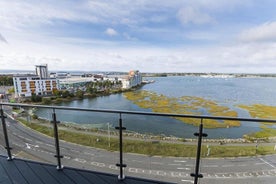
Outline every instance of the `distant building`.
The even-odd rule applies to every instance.
[[[48,68],[47,64],[43,65],[36,65],[36,70],[35,68],[36,74],[36,75],[40,77],[40,79],[44,79],[49,78],[48,72]]]
[[[17,97],[29,97],[33,95],[31,94],[42,95],[51,95],[53,91],[54,90],[59,89],[59,82],[57,79],[53,78],[40,79],[40,77],[33,75],[34,76],[22,75],[20,76],[14,76],[13,79],[14,83],[15,95]]]
[[[71,76],[71,74],[67,72],[54,72],[50,73],[50,78],[64,79],[72,77]]]
[[[124,77],[126,78],[121,79],[122,83],[122,88],[124,89],[128,89],[136,86],[141,85],[142,81],[142,77],[141,73],[137,70],[135,71],[133,70],[129,72],[128,75],[129,76]]]
[[[48,75],[48,69],[47,64],[45,65],[37,65],[36,68],[36,75],[28,75],[30,74],[22,75],[14,75],[13,77],[13,81],[15,93],[16,98],[17,97],[29,97],[33,95],[31,94],[42,95],[51,95],[54,89],[55,90],[59,90],[59,80],[55,78],[49,78]]]

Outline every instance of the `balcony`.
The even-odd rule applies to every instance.
[[[0,157],[0,172],[2,173],[0,180],[9,183],[122,183],[128,184],[133,183],[137,184],[154,183],[198,183],[201,181],[205,183],[273,183],[276,176],[276,159],[275,155],[261,156],[263,147],[268,146],[272,151],[276,142],[238,143],[226,143],[227,139],[223,139],[225,143],[217,142],[212,143],[213,139],[207,141],[204,126],[204,121],[212,119],[220,120],[255,122],[263,122],[276,123],[276,120],[243,118],[200,116],[130,111],[126,111],[99,109],[71,108],[67,107],[0,103],[1,108],[2,134],[0,154],[5,155]],[[173,117],[190,118],[199,121],[199,125],[196,132],[191,132],[195,137],[193,142],[176,142],[176,144],[188,146],[183,148],[182,153],[187,152],[187,148],[194,149],[191,156],[172,157],[153,155],[142,155],[130,153],[126,153],[125,149],[132,152],[128,146],[135,147],[135,142],[131,145],[128,141],[134,141],[136,133],[130,132],[124,133],[128,127],[122,126],[128,121],[130,116],[136,117],[141,116],[145,121],[151,117],[171,118]],[[60,123],[59,118],[63,111],[69,114],[76,111],[81,117],[81,112],[93,113],[93,115],[100,115],[105,116],[108,114],[114,115],[114,121],[117,123],[115,129],[111,131],[109,128],[100,135],[96,132],[89,133],[86,129],[83,134],[89,135],[86,141],[96,145],[101,142],[104,143],[101,149],[74,144],[60,140],[67,136],[74,136],[73,131],[72,134],[64,132],[65,127]],[[43,135],[26,127],[9,116],[11,113],[11,107],[19,107],[27,111],[33,108],[49,110],[50,123],[42,125],[48,127],[45,133],[50,136]],[[216,145],[226,149],[225,145],[232,145],[236,144],[245,150],[250,147],[254,146],[254,153],[249,157],[223,158],[208,158],[214,154]],[[158,136],[151,135],[151,138],[146,138],[142,135],[138,135],[140,139],[144,140],[145,144],[149,144],[155,148],[175,144],[175,138],[167,139],[167,137],[157,138]],[[32,125],[37,127],[37,123],[31,123],[30,117],[22,116]],[[112,145],[118,146],[116,150],[112,150]],[[98,140],[94,141],[95,134]],[[128,137],[129,133],[133,137]],[[75,133],[80,131],[74,130]],[[213,147],[212,151],[209,147]]]
[[[110,174],[73,168],[69,167],[66,167],[59,171],[56,168],[56,166],[44,163],[36,162],[24,159],[18,159],[16,158],[11,161],[7,161],[6,157],[0,155],[0,170],[1,174],[0,179],[1,183],[10,184],[10,183],[31,184],[58,184],[62,183],[71,184],[108,184],[112,183],[139,184],[167,184],[164,182],[159,182],[151,180],[142,179],[131,177],[126,177],[123,182],[120,182],[117,175]]]

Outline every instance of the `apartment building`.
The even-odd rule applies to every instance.
[[[142,81],[142,77],[141,73],[137,70],[131,70],[125,78],[121,79],[122,83],[122,88],[124,89],[128,89],[136,86],[141,85]]]
[[[35,69],[36,75],[40,77],[40,79],[42,79],[49,78],[48,71],[48,65],[46,64],[42,65],[38,65],[34,66],[37,67]]]
[[[31,94],[42,95],[51,95],[54,89],[59,89],[59,82],[57,79],[53,78],[45,78],[41,79],[39,76],[33,75],[17,75],[19,76],[14,76],[13,78],[15,93],[16,98],[17,97],[29,97],[33,95]]]

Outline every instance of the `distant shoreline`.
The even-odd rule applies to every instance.
[[[215,78],[246,78],[269,77],[276,77],[276,74],[255,74],[237,73],[143,73],[143,77],[159,77],[176,76],[193,76],[198,77]]]
[[[276,77],[276,73],[226,73],[220,72],[222,73],[212,72],[142,72],[143,77],[157,77],[176,76],[193,76],[212,77],[259,77]],[[126,74],[126,72],[114,71],[67,71],[65,72],[72,73],[79,73],[77,74],[84,73],[101,73],[107,75],[111,75],[115,74],[119,75],[122,74]],[[31,70],[1,70],[0,68],[0,75],[9,75],[25,73],[33,73],[33,71]]]

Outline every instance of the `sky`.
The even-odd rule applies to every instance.
[[[0,0],[0,70],[6,69],[23,70],[34,70],[34,65],[43,64],[48,64],[49,70],[54,71],[76,70],[83,71],[128,71],[134,69],[143,72],[208,72],[231,73],[276,73],[276,1],[272,0],[145,0],[47,0],[40,1],[36,0]]]

